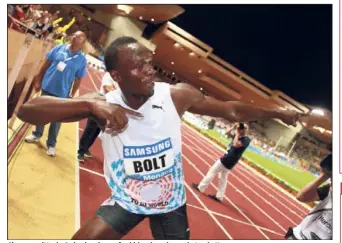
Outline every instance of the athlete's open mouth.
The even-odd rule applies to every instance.
[[[152,76],[147,76],[144,78],[143,78],[142,82],[147,85],[150,86],[154,86],[155,80],[156,82],[156,76],[154,75],[150,75]]]

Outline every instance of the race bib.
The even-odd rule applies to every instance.
[[[66,66],[66,63],[62,62],[59,62],[57,66],[57,70],[61,72],[63,72]]]
[[[150,145],[142,146],[124,146],[123,150],[124,158],[124,165],[125,171],[127,176],[135,180],[146,181],[157,180],[173,172],[175,163],[171,140],[170,138],[169,138]]]

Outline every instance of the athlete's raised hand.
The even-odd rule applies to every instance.
[[[305,116],[306,116],[306,114],[300,113],[296,111],[292,110],[284,110],[280,112],[280,116],[279,119],[283,121],[285,124],[289,125],[296,126],[296,124],[300,117]]]
[[[125,130],[128,124],[128,116],[132,116],[141,118],[144,116],[139,113],[125,108],[119,105],[115,104],[111,104],[105,101],[101,100],[93,100],[90,104],[89,108],[91,113],[93,114],[100,123],[100,124],[105,130],[105,132],[113,134],[114,133],[119,133]]]

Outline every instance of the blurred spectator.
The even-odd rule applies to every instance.
[[[21,6],[22,5],[17,5],[15,8],[13,16],[15,18],[18,20],[23,22],[25,19],[25,13]]]
[[[14,7],[12,5],[8,4],[7,7],[7,14],[12,15],[14,14]]]
[[[34,21],[38,20],[41,16],[42,12],[41,9],[41,5],[32,5],[28,8],[27,17],[27,18],[32,20]]]

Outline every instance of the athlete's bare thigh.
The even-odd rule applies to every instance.
[[[122,238],[124,235],[120,233],[113,230],[111,226],[104,222],[101,218],[96,215],[94,215],[87,221],[85,225],[84,225],[76,232],[72,238],[72,240],[117,240]]]

